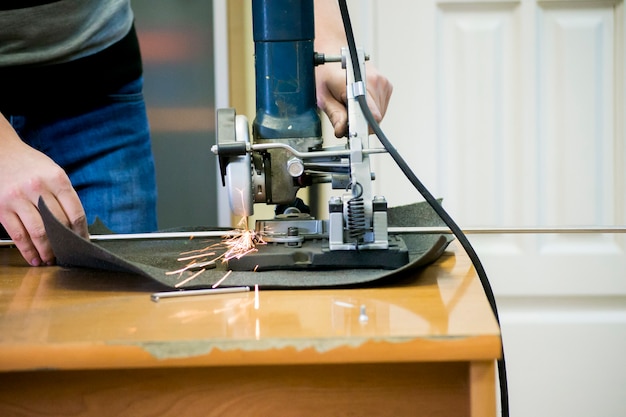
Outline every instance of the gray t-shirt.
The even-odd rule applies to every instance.
[[[19,65],[42,65],[63,63],[100,52],[123,38],[129,31],[133,22],[133,15],[130,5],[130,0],[61,0],[30,7],[0,10],[0,67]]]

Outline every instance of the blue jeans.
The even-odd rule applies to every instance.
[[[47,120],[43,118],[18,115],[8,115],[10,121],[24,142],[46,154],[65,170],[78,194],[86,212],[88,224],[92,224],[97,217],[111,230],[118,233],[136,233],[157,230],[156,201],[156,184],[148,121],[142,91],[144,78],[140,78],[109,95],[106,102],[85,112],[62,118]]]

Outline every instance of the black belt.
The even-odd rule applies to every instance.
[[[75,111],[89,106],[96,105],[106,99],[106,95],[142,75],[142,64],[138,40],[134,25],[127,35],[119,41],[102,51],[92,55],[64,63],[49,65],[32,65],[0,67],[0,111],[4,114],[45,114]]]
[[[57,2],[62,0],[2,0],[0,3],[0,10],[4,11],[9,10],[21,9],[39,6],[43,5]]]

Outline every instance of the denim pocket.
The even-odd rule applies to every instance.
[[[128,83],[127,83],[116,91],[108,94],[107,98],[109,102],[143,102],[143,75]]]

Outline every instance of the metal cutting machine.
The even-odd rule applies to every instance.
[[[375,178],[370,166],[370,155],[386,152],[384,148],[371,148],[369,141],[369,126],[355,98],[366,93],[365,82],[354,80],[353,66],[357,64],[364,75],[366,55],[362,49],[357,49],[359,61],[354,63],[346,47],[332,55],[314,51],[314,0],[252,0],[253,34],[255,46],[256,115],[251,125],[246,115],[238,115],[232,107],[217,110],[217,143],[211,150],[218,156],[223,186],[227,186],[232,214],[243,217],[254,214],[254,203],[276,204],[275,218],[256,222],[255,231],[269,244],[259,248],[258,252],[229,262],[232,269],[246,270],[250,269],[347,268],[371,267],[393,269],[408,263],[407,250],[401,238],[388,234],[387,217],[387,202],[383,196],[374,195],[372,184]],[[346,73],[348,132],[343,146],[324,149],[321,124],[316,102],[315,65],[342,65]],[[330,183],[332,188],[344,191],[328,201],[329,218],[324,220],[312,218],[308,206],[296,195],[301,188],[320,183]]]

